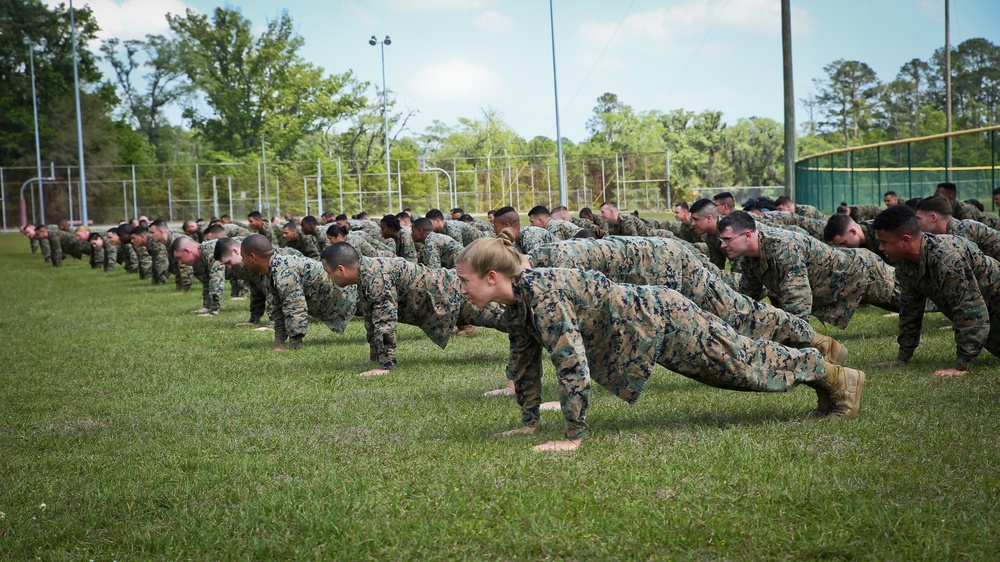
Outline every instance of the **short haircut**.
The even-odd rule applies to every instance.
[[[853,221],[849,215],[837,213],[831,216],[828,220],[823,233],[824,241],[829,242],[833,240],[836,237],[845,235],[850,226]]]
[[[896,192],[891,190],[886,192],[883,195],[883,197],[888,196],[894,196],[898,198],[898,196]]]
[[[494,220],[501,220],[508,223],[519,223],[519,216],[516,210],[511,206],[504,206],[497,210],[494,216]]]
[[[340,242],[327,246],[321,254],[321,261],[325,262],[329,267],[334,268],[341,265],[351,269],[356,268],[359,262],[360,258],[356,249],[346,242]]]
[[[213,223],[205,229],[204,233],[206,236],[212,234],[225,234],[225,228],[219,223]]]
[[[193,245],[197,246],[199,244],[192,239],[185,236],[180,236],[175,239],[171,244],[169,251],[171,255],[172,255],[186,245]]]
[[[490,209],[487,213],[488,216],[494,216],[496,212],[494,209]],[[1000,189],[999,187],[998,189]]]
[[[231,217],[228,214],[224,214],[219,217],[221,219],[230,219],[231,221]]]
[[[335,221],[344,221],[348,220],[348,216],[345,214],[339,214],[335,217]]]
[[[250,218],[259,219],[263,220],[263,216],[260,212],[255,210],[248,213],[248,219]]]
[[[915,211],[918,206],[923,199],[924,198],[912,198],[905,201],[904,205]]]
[[[121,227],[112,227],[107,230],[105,234],[113,234],[118,235],[119,233],[119,228]]]
[[[783,195],[776,198],[775,203],[776,206],[780,206],[785,204],[788,203],[792,203],[792,201],[790,197],[786,195]]]
[[[286,229],[290,230],[295,231],[298,229],[298,225],[294,222],[290,221],[285,223],[282,227],[282,229]]]
[[[338,224],[334,223],[329,226],[326,231],[326,235],[335,237],[340,236],[346,237],[348,234],[348,230]]]
[[[579,217],[581,218],[585,218],[589,216],[595,216],[593,215],[593,211],[592,209],[588,207],[583,207],[579,212]]]
[[[225,256],[231,253],[233,247],[239,246],[240,242],[232,238],[222,238],[217,241],[214,248],[214,260],[219,261]]]
[[[679,207],[685,210],[689,210],[689,206],[687,202],[685,201],[681,201],[676,204],[675,207]]]
[[[307,224],[318,225],[318,221],[315,216],[309,215],[307,215],[301,219],[301,224]]]
[[[1000,195],[1000,187],[997,187],[992,191],[992,195]]]
[[[567,211],[568,213],[568,209],[566,206],[560,205],[551,209],[551,213],[561,212],[562,211]]]
[[[580,239],[596,239],[597,237],[595,232],[589,229],[581,229],[571,238]]]
[[[365,220],[369,218],[370,218],[370,216],[367,212],[361,211],[355,217],[359,220]]]
[[[417,219],[412,222],[412,228],[417,230],[426,231],[433,231],[433,226],[431,222],[427,217]]]
[[[444,216],[442,212],[438,209],[431,209],[426,213],[425,217],[430,220],[444,220]]]
[[[747,231],[751,232],[756,231],[756,222],[752,215],[746,211],[734,210],[733,212],[720,219],[718,225],[718,229],[720,233],[729,228],[737,233],[741,233]]]
[[[618,207],[616,203],[612,201],[607,201],[602,204],[600,208],[608,207],[614,209],[618,210]]]
[[[943,182],[935,186],[939,189],[943,189],[953,195],[957,195],[957,187],[955,183],[949,182]]]
[[[252,254],[263,257],[269,257],[274,251],[273,246],[266,236],[259,234],[252,234],[243,240],[241,248],[241,253],[245,256]]]
[[[465,213],[464,209],[460,207],[455,207],[457,208],[452,208],[450,211],[451,214],[459,214],[464,215]]]
[[[159,229],[163,229],[165,230],[169,229],[168,225],[166,221],[162,219],[157,219],[150,224],[151,228],[153,225]]]
[[[713,199],[716,203],[720,203],[725,204],[731,207],[735,207],[735,200],[731,192],[723,192],[716,195]]]
[[[702,214],[703,212],[707,215],[718,215],[718,212],[713,202],[708,199],[700,199],[692,204],[689,211],[693,214]]]
[[[545,206],[541,205],[537,205],[529,210],[528,215],[529,217],[544,216],[550,216],[550,212]]]
[[[127,237],[130,236],[134,227],[128,224],[122,224],[117,227],[119,236],[123,236]],[[46,227],[43,225],[39,225],[39,229]]]
[[[401,220],[410,220],[412,219],[411,215],[405,212],[400,212],[393,216],[397,219],[397,223]]]
[[[97,232],[92,232],[88,237],[88,241],[92,241],[101,238],[100,234],[96,233]]]
[[[458,220],[465,223],[470,224],[474,223],[475,221],[474,217],[468,214],[463,214]]]
[[[932,196],[923,199],[919,202],[914,210],[917,211],[922,211],[950,217],[953,213],[953,208],[949,201],[945,198],[941,196]]]
[[[148,234],[148,230],[146,227],[142,226],[137,226],[131,231],[131,235],[134,236],[142,236]]]
[[[921,231],[919,222],[913,210],[907,206],[903,205],[898,205],[889,208],[879,213],[875,218],[873,222],[873,226],[875,230],[882,230],[900,236],[905,235],[909,235],[915,238],[920,237]]]

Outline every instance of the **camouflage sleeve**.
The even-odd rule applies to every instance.
[[[149,252],[152,265],[153,281],[154,284],[163,284],[169,276],[169,263],[166,246],[158,242],[154,242],[150,241],[147,246]]]
[[[103,248],[104,254],[104,272],[113,272],[117,261],[117,247],[110,244],[105,244]]]
[[[53,266],[57,267],[61,266],[64,255],[61,240],[57,237],[51,237],[50,235],[49,241],[51,252],[51,261]]]
[[[926,299],[916,288],[912,282],[906,276],[897,276],[900,292],[900,308],[898,324],[899,331],[897,341],[899,348],[896,358],[901,361],[909,361],[912,357],[916,348],[919,344]]]
[[[266,295],[267,313],[270,321],[273,325],[275,334],[274,342],[285,342],[287,339],[287,333],[284,322],[284,313],[281,301],[275,291],[270,277],[264,277],[267,290]]]
[[[209,278],[208,289],[211,306],[207,306],[212,314],[218,314],[221,309],[221,303],[224,296],[225,288],[225,284],[226,268],[221,262],[213,260],[210,265],[209,270]]]
[[[138,262],[140,278],[144,279],[148,279],[152,272],[152,262],[151,257],[146,247],[139,247],[134,249],[138,258]]]
[[[249,307],[250,309],[250,322],[254,323],[258,323],[265,313],[266,305],[266,295],[259,289],[255,283],[249,283],[250,291]]]
[[[782,308],[790,314],[802,318],[808,322],[812,311],[813,296],[809,280],[808,269],[800,255],[789,255],[784,264],[779,262],[780,275],[780,283],[778,292],[783,304]]]
[[[398,312],[398,296],[394,280],[388,275],[384,274],[370,280],[367,284],[365,291],[370,303],[366,315],[370,320],[372,328],[370,343],[373,359],[378,361],[380,368],[388,370],[397,366],[396,355]]]
[[[521,408],[523,426],[538,427],[540,419],[539,408],[541,403],[542,351],[541,345],[530,336],[525,326],[512,326],[508,333],[510,346],[510,357],[507,367],[507,378],[514,382],[517,401]]]
[[[752,267],[748,264],[743,272],[739,277],[737,290],[742,294],[759,301],[765,297],[766,292],[762,282],[752,271]],[[720,270],[721,274],[725,270]]]
[[[397,255],[413,263],[417,263],[417,254],[415,246],[411,238],[407,236],[408,237],[401,237],[400,243],[398,246]]]
[[[435,244],[429,240],[424,243],[424,245],[420,255],[420,259],[419,263],[429,267],[434,267],[438,268],[442,267],[440,256],[436,244]]]
[[[101,246],[103,247],[97,248],[92,248],[91,256],[90,261],[92,267],[96,268],[104,266],[106,258],[105,255],[105,247]]]
[[[583,338],[580,332],[575,313],[558,291],[544,296],[538,303],[535,320],[544,344],[556,369],[562,411],[565,422],[565,439],[580,439],[588,435],[588,427],[584,420],[589,400],[590,380],[589,365]]]
[[[723,249],[716,243],[709,242],[707,245],[708,247],[708,255],[711,262],[720,269],[725,269],[727,255]]]
[[[301,236],[302,246],[302,254],[315,260],[320,260],[320,255],[315,240],[312,236]]]
[[[41,250],[43,261],[47,262],[51,262],[51,245],[48,239],[43,239],[38,241]]]
[[[289,271],[284,275],[275,279],[274,283],[278,293],[275,306],[276,310],[280,301],[281,320],[275,320],[275,341],[285,341],[279,338],[279,323],[283,325],[281,330],[289,341],[288,347],[294,349],[302,346],[302,341],[308,329],[308,311],[301,277],[297,272]]]
[[[990,318],[988,309],[971,266],[960,254],[946,257],[933,273],[937,278],[938,286],[944,287],[940,305],[943,309],[952,311],[950,318],[953,323],[957,354],[955,368],[961,370],[970,370],[974,359],[981,351],[990,331]]]

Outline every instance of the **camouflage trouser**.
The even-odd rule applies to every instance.
[[[130,243],[122,246],[118,254],[125,269],[126,273],[134,274],[139,272],[139,260],[134,248]]]
[[[196,272],[193,274],[202,284],[202,307],[209,309],[210,312],[217,313],[221,310],[221,303],[219,299],[219,294],[213,294],[212,287],[212,281],[207,273],[203,274]]]
[[[100,248],[95,248],[93,253],[92,260],[96,263],[98,267],[103,267],[105,272],[113,272],[117,259],[118,259],[117,254],[118,254],[116,246],[107,243]]]
[[[732,390],[774,392],[788,391],[801,383],[825,379],[826,372],[822,356],[815,348],[795,349],[769,340],[748,338],[739,334],[730,326],[716,317],[701,310],[685,298],[668,298],[663,304],[662,315],[667,321],[664,327],[666,331],[664,346],[657,363],[675,372],[711,386]]]
[[[697,287],[685,295],[706,312],[716,315],[734,329],[738,334],[753,339],[766,339],[796,348],[811,346],[816,336],[815,330],[808,321],[790,314],[784,311],[741,294],[720,279],[709,273]]]

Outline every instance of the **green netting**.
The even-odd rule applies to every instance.
[[[993,188],[1000,187],[998,168],[1000,162],[1000,126],[957,134],[952,137],[952,164],[947,166],[945,138],[916,138],[898,145],[859,147],[845,152],[803,158],[796,163],[795,193],[797,203],[812,205],[831,213],[842,201],[852,205],[881,205],[883,193],[894,190],[900,198],[924,197],[933,194],[938,183],[949,181],[957,184],[959,199],[977,198],[990,210],[997,211],[992,201]]]

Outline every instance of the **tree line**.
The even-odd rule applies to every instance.
[[[263,146],[271,162],[342,158],[350,174],[384,172],[384,129],[382,100],[366,96],[372,85],[350,72],[335,75],[301,57],[303,41],[286,11],[255,34],[253,24],[235,8],[217,8],[208,14],[168,14],[169,33],[136,40],[108,40],[95,53],[87,49],[100,27],[89,7],[76,10],[85,148],[89,177],[101,178],[101,165],[256,161]],[[586,126],[589,137],[577,144],[563,139],[567,157],[670,151],[673,183],[681,187],[775,185],[783,183],[783,130],[780,122],[762,117],[742,118],[728,125],[720,111],[637,110],[609,91],[598,98]],[[31,166],[35,162],[29,46],[33,49],[43,160],[73,166],[77,159],[73,80],[68,9],[63,5],[48,7],[40,0],[2,0],[0,8],[0,71],[6,87],[0,89],[0,166]],[[926,61],[916,58],[903,65],[895,77],[886,82],[862,61],[837,60],[828,64],[803,102],[798,143],[799,156],[842,147],[945,132],[944,49],[939,47]],[[526,140],[504,122],[502,113],[488,107],[453,124],[436,121],[422,132],[410,131],[407,124],[414,112],[396,106],[389,92],[387,120],[394,158],[454,159],[458,166],[514,157],[525,164],[555,163],[556,140],[542,136]],[[954,130],[1000,123],[1000,46],[976,37],[952,48]],[[182,124],[170,123],[166,114],[180,111]],[[98,66],[103,59],[113,71],[104,76]]]

